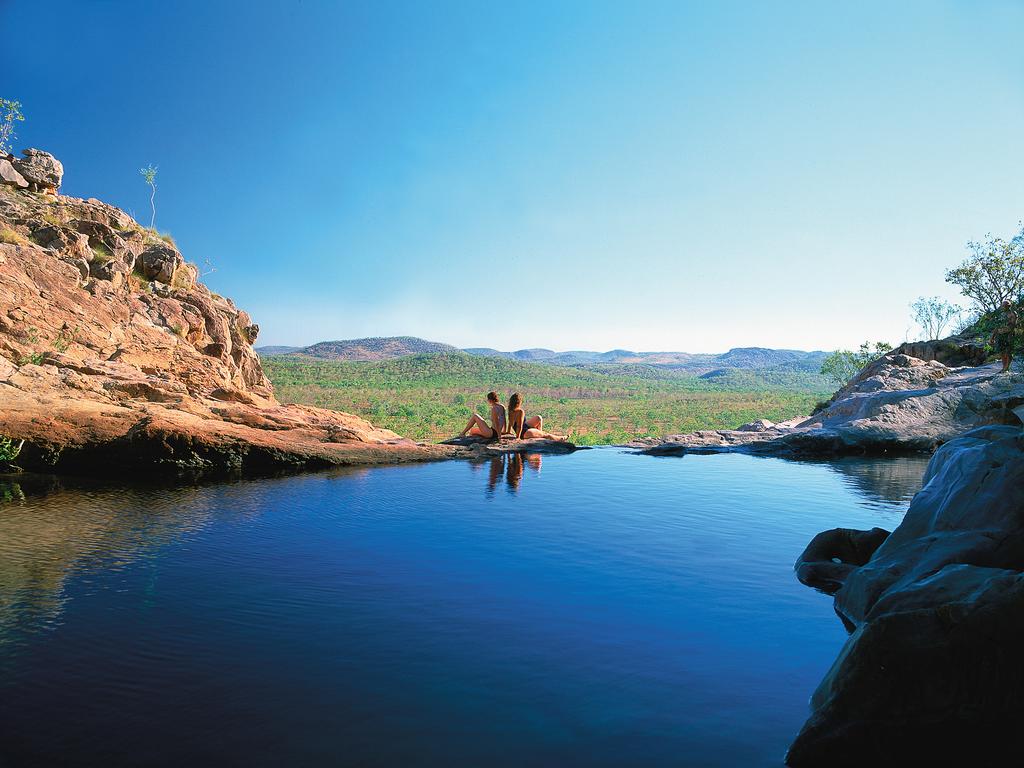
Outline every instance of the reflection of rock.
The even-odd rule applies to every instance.
[[[118,490],[94,490],[86,492],[51,488],[49,493],[5,504],[0,515],[0,646],[11,631],[35,628],[50,622],[61,612],[64,602],[64,585],[69,578],[83,568],[106,564],[112,560],[126,562],[206,523],[215,503],[205,504],[203,491],[180,489],[167,496],[154,491]],[[30,492],[35,491],[36,478],[26,475],[23,479]]]
[[[928,463],[928,458],[924,456],[897,456],[884,461],[866,461],[854,458],[832,461],[827,464],[828,469],[841,475],[844,481],[855,489],[858,494],[873,501],[888,504],[905,504],[921,488],[922,482]]]
[[[812,714],[792,746],[786,762],[793,766],[848,765],[1004,765],[1008,748],[1016,749],[1016,731],[1024,701],[1024,574],[1024,431],[1017,427],[993,426],[974,430],[940,448],[930,462],[923,489],[915,497],[903,521],[862,567],[850,569],[835,597],[835,609],[854,632],[812,698]]]

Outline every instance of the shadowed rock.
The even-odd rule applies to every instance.
[[[1024,432],[1018,427],[992,426],[974,430],[940,448],[930,462],[923,488],[915,497],[901,525],[888,536],[863,566],[850,569],[835,597],[836,610],[853,633],[811,699],[812,714],[790,749],[786,762],[792,766],[851,765],[1016,765],[1018,723],[1024,703],[1024,534]]]
[[[867,563],[871,556],[891,533],[881,528],[876,527],[867,531],[843,528],[838,528],[821,532],[815,536],[798,558],[794,568],[799,581],[829,594],[835,593],[843,584],[851,572]]]

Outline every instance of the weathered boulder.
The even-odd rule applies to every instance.
[[[149,280],[153,280],[169,284],[171,283],[177,270],[184,262],[180,253],[170,245],[165,243],[149,244],[139,255],[138,262],[144,277]]]
[[[789,751],[786,763],[792,766],[849,765],[1015,765],[1019,713],[1024,707],[1024,531],[1024,432],[1019,427],[995,426],[974,430],[940,448],[931,461],[923,488],[914,499],[901,525],[885,539],[864,566],[850,570],[835,597],[836,610],[853,632],[811,700],[812,714]]]
[[[836,610],[849,622],[857,626],[866,619],[877,601],[890,590],[899,590],[937,572],[948,563],[962,563],[987,567],[1024,569],[1024,435],[1018,426],[990,426],[973,430],[943,446],[934,456],[924,478],[924,486],[915,498],[903,520],[865,566],[852,573],[836,597]]]
[[[897,354],[902,354],[925,361],[935,361],[951,367],[976,366],[983,365],[989,355],[983,339],[978,339],[968,333],[939,340],[908,342],[902,344],[893,351]]]
[[[794,569],[800,582],[833,595],[843,584],[851,573],[859,567],[865,565],[874,553],[890,534],[887,530],[876,527],[867,531],[843,528],[830,529],[816,535],[797,559]]]
[[[24,158],[16,158],[13,162],[14,167],[25,179],[33,191],[55,194],[61,185],[64,170],[62,164],[50,153],[34,148],[23,149]]]
[[[744,432],[765,432],[775,427],[775,423],[766,419],[758,419],[750,423],[744,424],[737,428],[737,431]]]
[[[28,182],[16,169],[8,159],[0,157],[0,183],[5,184],[24,189],[28,187]]]
[[[753,453],[796,456],[868,454],[930,453],[938,446],[975,427],[991,424],[1019,423],[1013,410],[1024,405],[1024,375],[1001,372],[999,364],[970,368],[949,368],[935,361],[921,361],[903,354],[889,354],[870,364],[825,407],[800,423],[776,424],[759,432],[744,430],[707,431],[634,442],[630,445],[652,455],[743,451]]]
[[[90,246],[88,235],[71,228],[59,225],[45,224],[32,232],[32,239],[44,248],[58,252],[61,256],[76,260],[90,261],[94,256]]]

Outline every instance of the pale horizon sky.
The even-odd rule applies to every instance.
[[[66,166],[64,194],[104,199],[149,221],[148,196],[138,168],[158,165],[157,227],[172,232],[187,259],[216,266],[205,282],[251,313],[262,329],[258,345],[304,345],[322,340],[406,334],[465,347],[720,352],[739,345],[824,350],[915,337],[908,304],[922,294],[958,299],[942,275],[966,256],[965,241],[1016,232],[1024,211],[1024,45],[1024,4],[1018,2],[780,3],[582,2],[495,4],[263,0],[246,4],[192,0],[173,3],[0,1],[0,22],[9,33],[0,54],[0,97],[21,100],[26,118],[15,144],[51,150]],[[35,35],[16,31],[47,29],[45,56]]]

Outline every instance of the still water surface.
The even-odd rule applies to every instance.
[[[170,489],[62,487],[34,496],[32,482],[0,482],[0,765],[719,766],[776,766],[807,714],[807,699],[846,638],[828,598],[796,583],[790,566],[812,535],[827,527],[895,527],[920,483],[924,459],[797,463],[735,455],[654,459],[602,448],[566,456],[367,469],[222,485]]]

